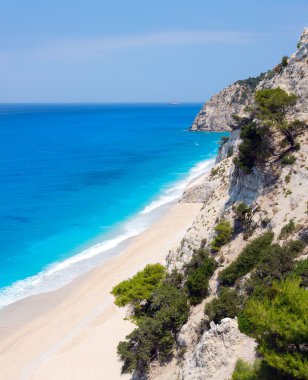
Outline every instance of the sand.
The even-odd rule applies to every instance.
[[[127,310],[115,306],[110,291],[114,285],[134,274],[148,263],[164,262],[169,250],[177,246],[201,208],[202,204],[198,203],[175,204],[157,221],[148,229],[132,240],[121,254],[76,280],[71,284],[53,292],[30,297],[5,308],[0,314],[0,379],[11,380],[20,379],[53,380],[84,380],[106,380],[129,379],[130,375],[120,375],[121,363],[117,360],[116,349],[117,345],[135,326],[124,318]]]

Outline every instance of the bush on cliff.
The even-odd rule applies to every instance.
[[[238,149],[238,156],[233,159],[235,166],[239,168],[247,174],[251,173],[253,167],[257,161],[262,161],[268,154],[268,147],[266,143],[266,139],[263,137],[267,134],[267,129],[263,127],[263,128],[257,126],[256,122],[250,122],[242,126],[240,136],[242,141]]]
[[[285,278],[293,272],[296,265],[295,259],[304,248],[305,244],[301,241],[298,240],[292,241],[282,246],[275,244],[269,246],[263,250],[262,256],[250,278],[245,285],[250,295],[253,291],[254,296],[262,297],[267,288],[270,287],[275,280],[280,280]]]
[[[240,312],[243,299],[236,290],[227,288],[222,288],[217,298],[214,298],[212,301],[205,305],[205,314],[209,317],[209,322],[214,321],[217,325],[222,319],[227,317],[232,318],[236,317]]]
[[[281,164],[285,166],[286,165],[293,165],[295,163],[296,159],[296,157],[295,156],[290,154],[291,155],[285,155],[281,160]]]
[[[290,220],[287,224],[283,226],[280,233],[278,237],[280,239],[285,239],[294,231],[296,227],[293,219],[290,219]]]
[[[218,252],[221,248],[223,246],[228,243],[231,239],[233,233],[233,229],[229,221],[223,219],[214,227],[216,234],[212,242],[211,243],[211,248],[213,252]]]
[[[111,292],[115,297],[115,304],[121,307],[130,304],[133,308],[133,317],[139,318],[145,311],[148,303],[153,293],[153,291],[157,289],[166,276],[166,271],[165,267],[159,264],[149,264],[144,269],[128,280],[123,281],[113,288]]]
[[[175,336],[183,324],[187,321],[189,309],[187,294],[183,288],[179,288],[177,280],[181,277],[174,272],[167,276],[163,282],[157,287],[153,291],[147,302],[147,307],[145,313],[137,321],[138,327],[126,337],[126,340],[119,343],[117,351],[120,358],[123,362],[122,373],[131,373],[137,369],[144,373],[152,360],[157,359],[163,362],[171,355],[175,342]]]
[[[208,295],[208,291],[209,279],[216,269],[217,265],[214,259],[210,257],[209,253],[204,249],[200,249],[195,252],[190,263],[185,267],[186,275],[187,275],[186,286],[189,299],[191,304],[195,305],[199,303]]]
[[[302,260],[298,261],[295,263],[294,274],[300,277],[301,279],[301,286],[305,288],[308,288],[308,259],[304,259],[306,260]]]
[[[236,364],[231,380],[291,380],[290,377],[287,377],[280,373],[275,369],[271,367],[263,360],[257,360],[252,364],[248,363],[241,359],[239,359]]]
[[[239,315],[238,319],[239,323],[239,327],[242,332],[256,339],[258,346],[258,350],[262,355],[268,364],[282,372],[291,376],[296,379],[307,379],[308,368],[307,353],[308,323],[307,324],[308,306],[308,291],[300,286],[300,278],[293,277],[274,283],[262,298],[252,298],[248,300],[243,311]]]
[[[246,245],[236,260],[234,261],[226,268],[219,273],[218,279],[221,285],[232,286],[238,278],[246,274],[257,264],[260,259],[262,255],[264,250],[270,245],[273,239],[274,235],[272,232],[269,231],[256,238]]]
[[[184,275],[175,270],[168,274],[163,266],[158,264],[146,266],[144,270],[137,273],[134,277],[117,285],[112,291],[116,298],[115,303],[120,306],[129,305],[133,320],[138,326],[132,333],[127,336],[125,341],[120,342],[118,346],[118,355],[123,362],[122,373],[129,373],[137,371],[145,373],[151,361],[156,359],[164,363],[172,354],[175,343],[175,338],[182,325],[188,320],[189,303],[194,304],[199,303],[207,295],[209,278],[213,273],[217,265],[206,249],[199,249],[194,254],[191,260],[184,268]]]

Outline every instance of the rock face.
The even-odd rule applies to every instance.
[[[244,109],[246,105],[248,105],[251,99],[252,92],[248,85],[236,82],[213,96],[209,101],[205,103],[191,126],[191,131],[230,131],[231,129],[230,125],[234,124],[233,113],[241,116],[245,115]]]
[[[275,88],[279,87],[288,92],[296,94],[298,98],[297,104],[296,105],[289,116],[291,118],[296,118],[304,121],[308,121],[308,28],[305,28],[299,41],[299,46],[297,50],[288,60],[288,64],[283,68],[280,64],[272,71],[276,74],[272,77],[269,77],[260,82],[256,89],[267,88]]]
[[[263,74],[256,78],[249,78],[248,80],[238,81],[214,95],[209,101],[205,103],[195,119],[191,127],[191,131],[231,131],[231,126],[234,125],[235,121],[232,115],[237,115],[241,117],[246,116],[245,107],[253,102],[253,93],[254,89],[282,87],[285,91],[295,93],[299,99],[296,106],[292,111],[290,118],[295,115],[299,119],[306,121],[308,120],[308,99],[307,95],[308,81],[308,28],[305,28],[299,41],[299,48],[288,60],[288,64],[284,67],[280,64],[273,70],[265,75]]]
[[[243,334],[239,331],[236,319],[225,318],[217,326],[213,321],[211,324],[211,329],[205,332],[197,345],[189,357],[185,358],[185,362],[180,375],[180,380],[223,380],[231,377],[236,362],[236,358],[240,356],[243,360],[252,361],[255,357],[255,353],[256,343],[250,338]]]
[[[221,146],[218,153],[216,160],[216,164],[218,163],[229,156],[231,156],[237,152],[238,144],[239,146],[240,140],[239,136],[240,134],[240,130],[234,130],[230,135],[228,141]]]
[[[251,205],[262,192],[267,183],[265,176],[262,170],[256,167],[254,167],[251,174],[246,174],[238,172],[234,172],[231,178],[229,193],[229,198],[226,205],[232,204],[236,202],[242,201],[249,205]]]

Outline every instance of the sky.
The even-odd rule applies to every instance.
[[[303,28],[308,25],[308,0],[147,0],[26,0],[0,0],[0,103],[37,102],[163,102],[174,100],[181,102],[202,102],[227,85],[237,80],[256,75],[271,68],[279,62],[282,56],[292,54]]]

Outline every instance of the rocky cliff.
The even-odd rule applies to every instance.
[[[257,77],[251,77],[245,80],[240,80],[229,86],[213,96],[210,100],[205,103],[196,117],[190,129],[192,131],[231,131],[236,124],[237,118],[247,116],[246,108],[252,101],[254,91],[256,87],[268,74],[262,73]]]
[[[230,125],[235,122],[232,115],[238,115],[243,116],[245,106],[249,104],[252,92],[247,84],[234,83],[214,96],[207,102],[204,105],[191,126],[191,131],[230,131],[231,129]]]
[[[240,80],[222,90],[205,103],[196,117],[191,127],[191,131],[231,131],[236,121],[237,116],[243,117],[247,115],[245,108],[252,103],[254,90],[262,88],[273,88],[280,87],[290,93],[295,93],[299,98],[297,105],[292,111],[294,116],[301,119],[308,119],[308,100],[307,96],[308,80],[307,72],[308,52],[307,42],[308,38],[308,28],[305,28],[298,43],[298,49],[288,60],[287,65],[278,64],[275,68],[254,78],[249,78],[245,80]]]
[[[214,168],[194,185],[187,189],[180,202],[203,202],[203,208],[184,237],[180,246],[168,254],[167,263],[169,271],[176,269],[181,271],[192,258],[194,252],[201,247],[207,248],[215,235],[215,225],[220,218],[233,222],[235,218],[234,206],[241,200],[250,205],[251,215],[251,222],[254,227],[248,241],[258,236],[270,228],[277,237],[288,220],[293,220],[298,227],[291,233],[291,238],[301,238],[308,235],[307,200],[308,184],[308,70],[308,29],[305,28],[298,45],[297,51],[288,59],[287,64],[281,64],[266,74],[252,81],[239,81],[213,96],[202,108],[191,129],[195,131],[215,131],[230,130],[234,123],[234,114],[241,117],[246,116],[245,106],[253,106],[254,100],[253,93],[255,89],[279,87],[298,96],[297,104],[288,112],[288,120],[299,119],[306,125],[299,136],[300,149],[292,153],[295,159],[291,167],[276,161],[266,166],[255,166],[250,173],[243,173],[235,168],[233,159],[237,154],[239,145],[241,141],[239,129],[233,128],[229,139],[221,148]],[[189,380],[207,379],[216,380],[230,379],[236,360],[242,358],[253,362],[256,352],[256,342],[239,332],[236,319],[223,319],[219,325],[213,324],[203,332],[200,327],[205,318],[204,306],[217,296],[219,284],[217,280],[220,271],[236,259],[241,251],[247,244],[247,237],[240,231],[221,249],[216,257],[219,266],[210,280],[210,288],[209,295],[201,304],[191,308],[189,320],[182,328],[177,337],[178,344],[174,360],[162,367],[156,363],[152,368],[149,378],[159,380],[170,380],[174,379]],[[273,143],[280,149],[281,141],[273,135]]]

